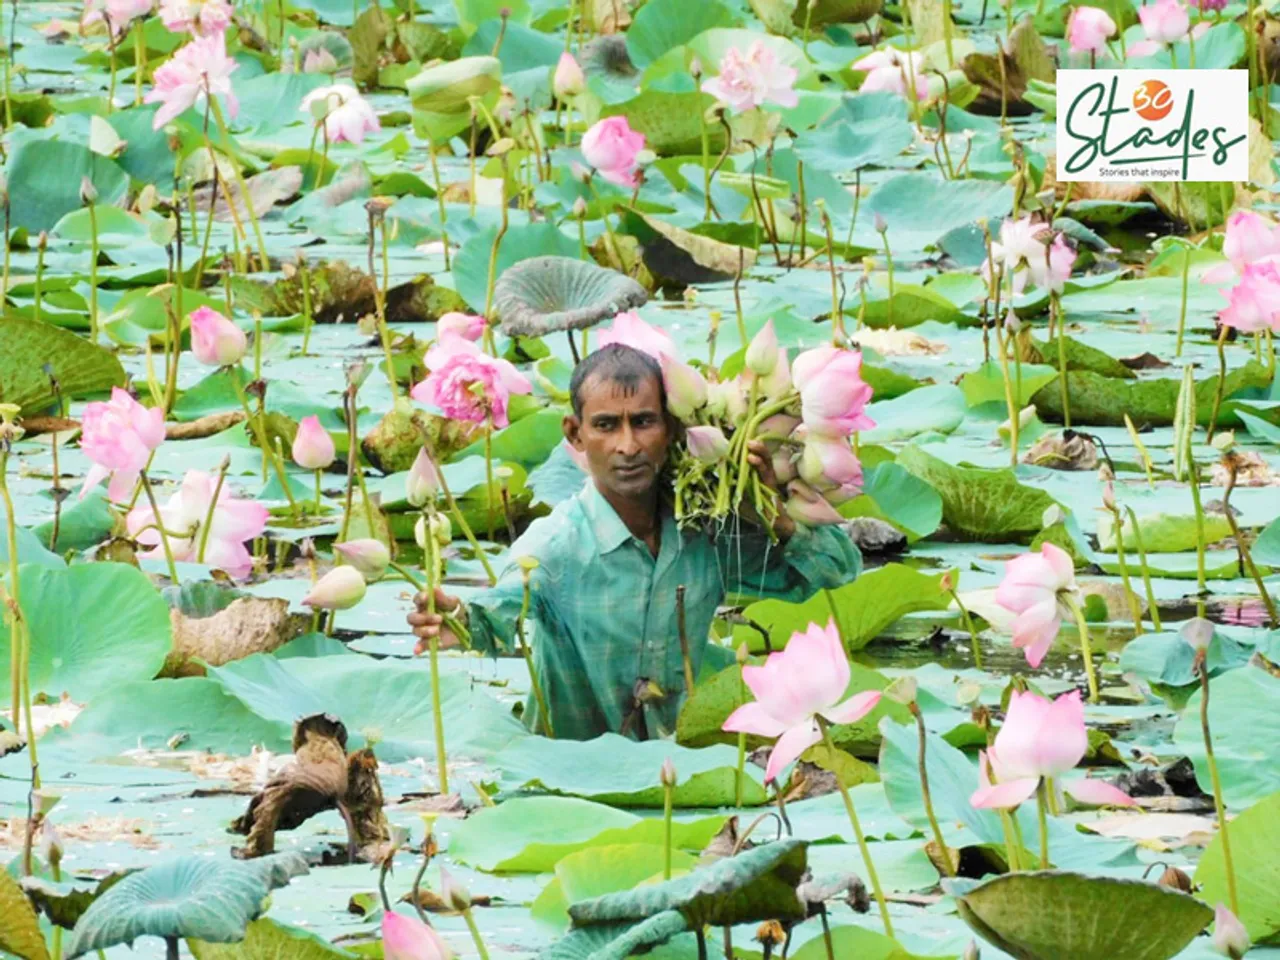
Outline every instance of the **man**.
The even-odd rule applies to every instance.
[[[685,687],[677,614],[677,587],[683,585],[686,630],[694,677],[701,667],[715,613],[729,590],[798,601],[825,587],[836,587],[853,579],[861,570],[861,555],[843,530],[834,527],[802,528],[781,511],[773,526],[777,544],[759,527],[737,535],[730,529],[713,540],[701,531],[681,531],[661,493],[660,475],[680,425],[668,412],[660,366],[645,353],[616,343],[588,355],[575,369],[570,386],[572,413],[563,419],[564,437],[586,460],[590,479],[576,496],[559,504],[549,516],[534,521],[512,546],[510,563],[496,584],[465,603],[436,589],[437,610],[456,614],[469,625],[473,647],[486,652],[519,649],[515,633],[524,593],[519,557],[534,557],[539,563],[531,574],[529,619],[536,622],[535,663],[556,738],[589,739],[611,730],[642,738],[672,733]],[[442,648],[457,643],[437,614],[427,613],[427,595],[419,594],[408,620],[420,640],[439,636]],[[747,458],[765,486],[777,489],[771,459],[758,440]],[[540,729],[532,694],[524,718],[532,730]]]

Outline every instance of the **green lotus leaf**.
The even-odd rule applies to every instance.
[[[640,77],[639,70],[631,59],[626,39],[621,35],[613,34],[598,37],[586,44],[581,51],[582,66],[589,90],[607,104],[619,103],[630,99],[636,95]]]
[[[468,127],[471,120],[470,97],[479,97],[486,107],[493,107],[501,86],[502,63],[490,55],[464,58],[427,68],[405,82],[414,108],[415,128],[424,136],[438,141],[446,139]]]
[[[0,360],[0,402],[16,404],[29,414],[51,404],[54,399],[54,390],[43,366],[50,364],[64,396],[105,391],[125,384],[125,373],[119,360],[110,352],[70,331],[57,328],[45,323],[10,316],[0,322],[0,341],[5,345]]]
[[[583,927],[597,924],[643,921],[676,910],[694,930],[706,925],[720,926],[769,920],[799,920],[805,918],[805,907],[795,892],[807,866],[807,841],[783,840],[746,851],[667,882],[579,902],[570,906],[569,913],[576,926]]]
[[[676,910],[667,910],[638,923],[625,922],[595,925],[574,930],[539,956],[541,960],[624,960],[644,948],[652,948],[689,929],[688,921]]]
[[[1212,909],[1189,895],[1153,883],[1056,871],[1007,874],[971,888],[956,900],[962,918],[975,932],[1018,960],[1167,960],[1182,951],[1213,917]]]
[[[525,259],[501,275],[494,288],[494,304],[503,329],[512,335],[537,336],[556,331],[582,329],[646,303],[649,295],[639,283],[619,272],[568,257],[546,256]]]
[[[883,9],[884,0],[813,0],[810,11],[807,4],[797,3],[792,17],[793,25],[804,28],[807,18],[810,29],[838,23],[861,23],[869,20]]]
[[[291,878],[308,872],[305,863],[298,854],[281,854],[246,863],[190,857],[142,870],[121,880],[92,904],[76,925],[66,955],[71,958],[120,944],[132,944],[139,936],[156,936],[171,941],[188,938],[218,943],[236,942],[244,938],[247,924],[262,913],[264,902],[270,890],[286,885]]]

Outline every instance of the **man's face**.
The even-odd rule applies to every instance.
[[[661,385],[655,377],[645,378],[632,388],[599,376],[592,376],[582,385],[582,418],[571,415],[564,420],[565,436],[576,449],[585,454],[590,472],[599,490],[625,498],[643,497],[650,492],[666,459],[670,440],[670,426],[662,402]]]

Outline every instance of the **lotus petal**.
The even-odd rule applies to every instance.
[[[645,303],[649,296],[640,284],[619,272],[568,257],[545,256],[525,259],[501,275],[495,286],[494,303],[499,320],[506,332],[513,335],[536,336],[556,331],[583,329]]]

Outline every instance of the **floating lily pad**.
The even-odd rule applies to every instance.
[[[977,934],[1019,960],[1107,960],[1123,957],[1127,960],[1168,960],[1178,954],[1213,918],[1212,910],[1191,896],[1157,884],[1055,871],[1005,875],[981,884],[956,899],[962,918]]]
[[[0,320],[0,341],[5,345],[0,354],[0,402],[16,404],[29,416],[54,402],[54,390],[44,366],[49,364],[64,396],[78,396],[106,391],[125,384],[125,373],[120,361],[110,352],[69,331],[31,320],[11,316]]]
[[[494,305],[504,330],[513,335],[536,336],[558,331],[583,329],[643,304],[648,300],[648,293],[635,281],[621,273],[583,261],[557,255],[526,259],[502,273],[495,286]]]
[[[1232,819],[1225,827],[1230,836],[1232,858],[1239,902],[1239,919],[1247,928],[1252,941],[1259,943],[1280,932],[1280,862],[1274,854],[1280,847],[1280,793],[1273,793]],[[1207,903],[1230,903],[1223,839],[1220,833],[1213,838],[1197,866],[1193,880],[1201,886],[1200,895]]]
[[[49,954],[35,913],[30,902],[16,880],[6,871],[0,871],[0,909],[5,919],[0,928],[0,950],[13,954],[25,960],[48,960]]]

